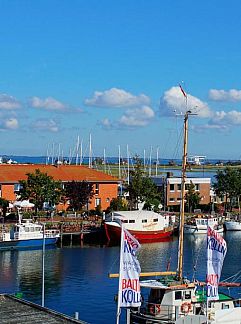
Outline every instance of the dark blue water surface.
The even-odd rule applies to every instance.
[[[47,249],[45,260],[45,306],[60,312],[73,316],[75,312],[79,312],[80,319],[93,323],[100,324],[115,323],[116,313],[116,305],[114,298],[118,288],[118,279],[108,279],[108,272],[118,273],[119,261],[119,247],[110,247],[88,246],[79,246]],[[42,260],[42,250],[29,250],[25,251],[0,251],[0,264],[1,268],[0,283],[1,293],[11,293],[22,292],[24,299],[41,304]],[[172,241],[150,244],[143,244],[138,256],[143,272],[150,271],[162,271],[167,269],[168,261],[171,265],[170,269],[176,270],[178,241],[175,237]],[[196,272],[196,278],[204,281],[206,270],[206,264],[205,235],[195,237],[191,235],[185,238],[184,250],[185,256],[184,272],[191,279]],[[228,250],[223,269],[222,275],[225,279],[241,270],[241,233],[228,232],[225,236],[228,246]],[[120,323],[124,323],[124,316],[122,315]]]

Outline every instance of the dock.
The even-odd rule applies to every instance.
[[[52,310],[30,302],[20,299],[8,294],[0,294],[0,323],[4,323],[29,324],[35,323],[42,324],[40,323],[47,324],[67,323],[65,324],[72,323],[87,324],[87,322],[82,321]]]

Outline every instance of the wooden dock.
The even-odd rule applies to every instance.
[[[20,299],[8,294],[0,294],[0,323],[7,324],[5,323],[26,324],[30,324],[35,323],[42,324],[40,323],[47,324],[67,323],[65,324],[72,323],[86,324],[88,323],[57,312],[52,310],[24,300]]]

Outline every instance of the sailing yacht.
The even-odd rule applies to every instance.
[[[130,309],[130,320],[132,324],[176,323],[229,323],[227,322],[237,323],[241,323],[241,300],[233,298],[225,294],[217,292],[215,296],[217,300],[210,298],[214,292],[209,291],[208,300],[206,296],[207,292],[206,286],[211,282],[211,286],[217,278],[212,274],[208,279],[208,283],[195,281],[193,282],[183,277],[183,249],[184,227],[184,206],[187,150],[188,118],[191,112],[187,111],[184,117],[184,142],[182,166],[182,188],[181,193],[182,195],[180,213],[178,256],[178,264],[177,271],[169,272],[165,273],[160,279],[140,281],[142,296],[149,296],[142,299],[141,307]],[[222,241],[219,246],[210,245],[209,248],[214,250],[220,248],[219,252],[222,251],[221,244],[223,239],[218,236],[214,230],[213,232],[214,236]],[[146,289],[148,290],[148,295],[143,291]]]

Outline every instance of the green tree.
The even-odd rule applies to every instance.
[[[2,210],[2,214],[4,218],[6,216],[7,208],[9,205],[9,201],[3,198],[0,198],[0,207]]]
[[[93,189],[93,184],[83,181],[79,182],[74,181],[70,182],[65,183],[65,193],[66,199],[68,199],[70,203],[70,207],[76,211],[81,210],[83,206],[87,205],[90,201],[94,194]]]
[[[189,212],[192,212],[199,204],[201,199],[200,194],[200,193],[195,191],[195,185],[194,185],[191,180],[189,187],[188,185],[188,190],[185,195],[186,204]]]
[[[134,168],[135,169],[130,172],[130,183],[127,187],[127,191],[129,192],[129,197],[130,203],[135,207],[133,208],[137,208],[138,204],[138,202],[142,202],[154,199],[155,198],[160,200],[160,195],[157,190],[157,187],[152,180],[152,179],[144,175],[143,166],[141,160],[137,157],[135,157],[135,164]]]
[[[35,204],[35,211],[43,210],[43,206],[44,202],[48,202],[51,206],[59,203],[62,197],[63,193],[62,185],[60,181],[55,181],[52,176],[50,176],[46,173],[42,173],[39,169],[35,169],[35,173],[27,173],[27,180],[20,180],[19,182],[21,187],[20,192],[21,200],[25,199],[29,199],[33,203]]]
[[[110,205],[107,209],[106,211],[107,213],[113,211],[121,211],[128,210],[128,208],[127,203],[125,199],[121,197],[116,197],[118,198],[113,198],[110,203]]]
[[[224,197],[224,202],[225,210],[228,211],[232,211],[233,206],[236,201],[238,202],[238,206],[240,209],[239,200],[240,202],[241,188],[241,168],[237,169],[229,167],[228,167],[223,170],[218,170],[217,174],[215,176],[216,180],[214,184],[214,189],[217,195],[221,197]]]

